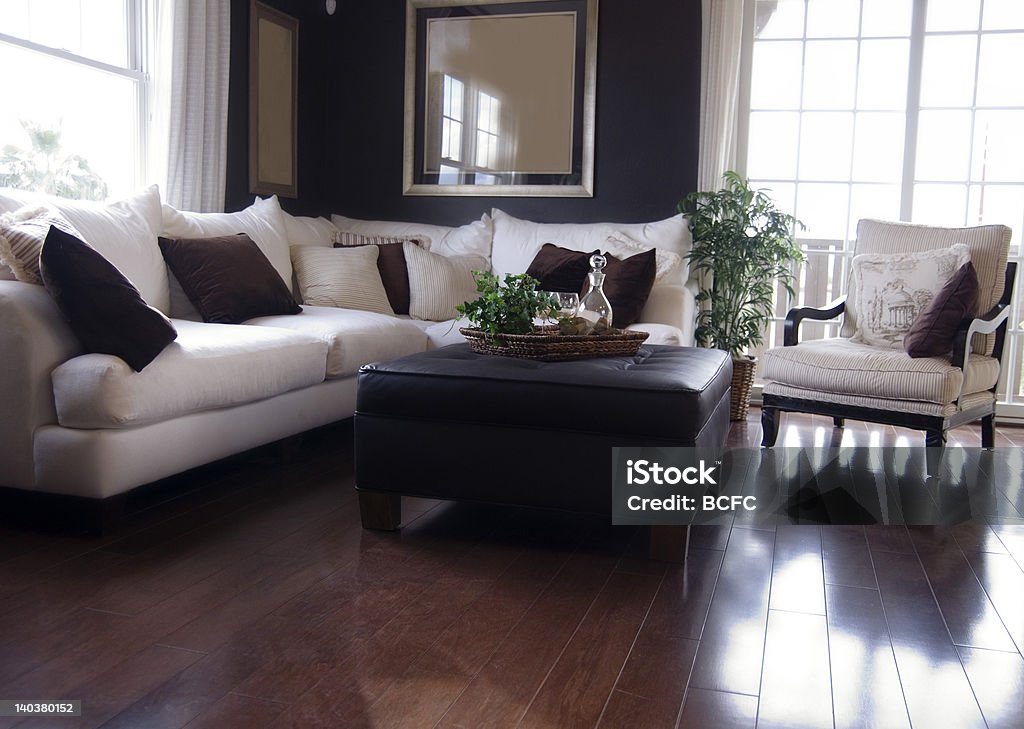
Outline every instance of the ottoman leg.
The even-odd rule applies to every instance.
[[[649,558],[653,560],[680,563],[685,561],[688,549],[690,527],[686,525],[651,525],[649,529]]]
[[[359,502],[362,527],[368,529],[393,531],[397,529],[401,521],[402,515],[401,495],[377,492],[359,491]]]

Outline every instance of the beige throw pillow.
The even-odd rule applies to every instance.
[[[928,306],[935,295],[956,272],[959,268],[970,260],[967,246],[960,244],[950,248],[911,253],[883,254],[861,254],[853,258],[853,283],[859,307],[857,327],[851,341],[889,349],[902,349],[904,338],[914,321]]]
[[[475,270],[487,270],[486,258],[475,256],[447,257],[426,251],[413,243],[404,243],[403,248],[406,258],[410,288],[410,315],[415,319],[434,321],[445,321],[459,317],[455,306],[477,298],[476,283],[472,273]]]
[[[6,266],[11,272],[16,280],[33,284],[42,284],[39,265],[39,254],[51,226],[82,240],[82,236],[62,214],[55,209],[47,206],[30,205],[15,211],[0,215],[0,267]]]
[[[310,305],[354,309],[394,315],[377,267],[378,248],[374,246],[343,248],[326,248],[319,246],[293,246],[290,250],[303,303]]]

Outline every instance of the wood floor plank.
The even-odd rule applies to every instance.
[[[691,687],[757,695],[759,691],[771,577],[775,532],[735,528],[726,551],[697,654],[691,679]]]
[[[572,557],[549,587],[538,599],[438,724],[438,727],[462,727],[466,729],[483,729],[487,727],[516,727],[537,691],[610,576],[617,562],[616,558],[595,558],[577,554]]]
[[[832,687],[830,677],[828,631],[825,617],[820,615],[774,610],[769,610],[757,720],[758,729],[790,729],[795,726],[810,729],[833,729]],[[801,696],[800,701],[793,701],[796,694]]]
[[[723,552],[716,550],[708,550],[691,547],[686,562],[681,565],[670,565],[666,572],[660,588],[645,623],[645,631],[675,637],[699,639],[702,634],[723,559]]]
[[[911,721],[914,726],[954,726],[964,729],[984,729],[985,723],[956,651],[916,555],[887,553],[884,559],[875,559],[875,565],[882,603],[888,623],[896,660]]]
[[[1021,726],[1024,715],[1024,659],[1020,654],[961,647],[959,653],[989,729],[1017,729]]]
[[[258,729],[262,727],[272,727],[285,706],[274,702],[229,693],[186,725],[186,729]]]
[[[915,550],[906,528],[902,526],[878,525],[870,525],[864,527],[869,547],[872,552],[888,552],[900,554],[914,554]]]
[[[823,565],[826,584],[873,589],[877,589],[873,565],[864,529],[860,526],[842,526],[830,525],[821,527]]]
[[[997,612],[964,555],[950,535],[951,544],[946,544],[940,549],[922,547],[918,550],[920,559],[940,610],[955,645],[1006,651],[1015,651],[1016,647]]]
[[[523,729],[541,729],[552,725],[569,729],[588,729],[596,725],[607,699],[621,672],[660,583],[660,577],[627,573],[614,573],[554,665],[519,725]]]
[[[1024,602],[1021,598],[1024,593],[1024,573],[1010,555],[981,552],[965,554],[974,573],[984,588],[1003,624],[1013,640],[1018,652],[1024,653]]]
[[[596,729],[634,729],[639,726],[648,729],[673,729],[676,725],[679,709],[678,702],[663,698],[650,699],[615,690],[610,697]]]
[[[707,729],[711,727],[718,729],[755,729],[757,721],[758,698],[754,696],[710,690],[691,688],[687,694],[677,729]]]
[[[818,526],[800,525],[778,525],[776,535],[769,606],[773,610],[783,610],[824,615],[825,609],[824,578],[822,559],[822,544],[821,531]]]
[[[52,718],[42,718],[30,720],[18,725],[25,729],[38,729],[52,724],[68,728],[83,729],[101,726],[137,700],[173,676],[203,657],[199,654],[158,646],[150,646],[111,669],[68,691],[70,696],[89,696],[88,700],[82,701],[82,713],[80,717],[62,718],[55,722]]]
[[[876,590],[830,584],[827,588],[827,617],[835,729],[857,729],[861,727],[884,727],[888,729],[911,729],[888,629],[879,594]]]

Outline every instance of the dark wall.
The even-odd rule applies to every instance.
[[[333,84],[333,72],[327,64],[331,37],[340,21],[340,12],[333,17],[327,17],[322,0],[263,0],[264,4],[299,19],[298,148],[298,199],[281,198],[282,207],[295,214],[319,214],[330,209],[330,168],[325,151],[329,143],[339,144],[338,138],[328,139],[328,93]],[[231,52],[227,152],[226,209],[230,211],[245,208],[255,197],[249,192],[248,165],[249,9],[251,0],[231,0]]]
[[[698,145],[700,57],[700,0],[600,0],[595,155],[595,194],[593,198],[406,197],[402,195],[404,112],[405,0],[339,0],[337,15],[328,18],[322,0],[266,0],[268,4],[300,19],[299,79],[299,200],[282,199],[282,205],[293,214],[339,213],[359,217],[461,224],[496,206],[513,215],[540,221],[646,221],[673,215],[678,198],[695,187]],[[248,190],[248,34],[249,0],[232,0],[232,54],[229,117],[227,210],[240,209],[253,199]]]
[[[457,224],[476,218],[493,206],[517,216],[542,221],[646,221],[673,215],[678,198],[695,187],[698,145],[700,62],[700,0],[599,0],[599,22],[595,160],[595,193],[593,198],[488,198],[416,197],[402,195],[404,107],[405,0],[341,0],[344,23],[335,31],[337,53],[332,54],[331,132],[341,143],[330,145],[333,182],[327,195],[331,211],[353,216]]]

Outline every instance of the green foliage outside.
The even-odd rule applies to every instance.
[[[680,201],[678,209],[687,219],[694,243],[688,257],[692,268],[700,275],[701,289],[697,297],[699,310],[695,335],[699,344],[724,350],[736,357],[761,344],[774,310],[774,282],[778,281],[790,295],[794,296],[792,263],[804,261],[804,255],[794,238],[796,226],[804,226],[791,215],[780,211],[765,191],[751,189],[747,180],[735,172],[729,171],[724,174],[725,185],[720,191],[691,193]]]
[[[22,121],[22,125],[30,139],[30,148],[26,149],[13,145],[5,145],[0,152],[0,186],[40,192],[64,198],[87,200],[105,200],[108,195],[108,187],[102,178],[91,169],[87,160],[76,154],[64,154],[61,141],[62,131],[58,128],[48,128],[32,122]]]

